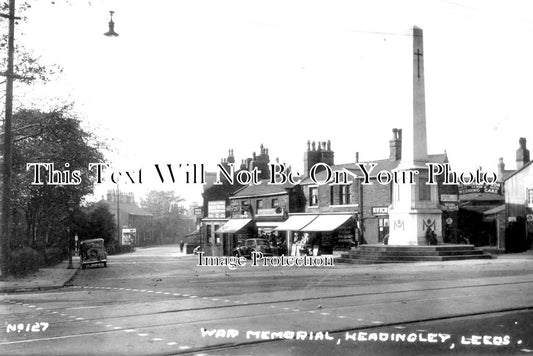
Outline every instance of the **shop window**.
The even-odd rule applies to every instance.
[[[310,187],[309,190],[309,205],[312,206],[317,206],[318,204],[318,187]]]
[[[263,209],[263,200],[257,200],[256,203],[256,211],[260,210],[258,209]]]
[[[386,217],[382,218],[380,218],[382,217],[378,218],[378,242],[382,242],[384,240],[385,236],[389,234],[389,221],[388,217],[384,218]]]
[[[215,244],[220,244],[221,242],[220,238],[221,234],[217,234],[216,232],[218,229],[220,225],[216,224],[214,225],[214,229],[215,235],[214,233],[215,239]]]
[[[211,241],[211,226],[212,225],[208,224],[206,226],[206,243],[208,243],[208,245]]]

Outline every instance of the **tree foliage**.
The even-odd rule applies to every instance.
[[[153,224],[156,239],[159,243],[168,242],[172,242],[173,238],[184,235],[194,229],[194,226],[191,227],[189,221],[182,218],[186,211],[184,207],[178,204],[184,200],[182,197],[176,196],[174,191],[161,191],[151,190],[141,202],[141,207],[151,212],[154,216]]]
[[[28,84],[38,81],[45,82],[58,73],[62,72],[62,68],[58,65],[46,65],[42,63],[40,56],[33,51],[27,48],[17,40],[15,43],[14,72],[17,76],[17,81]],[[0,49],[4,50],[0,52],[0,64],[1,68],[7,68],[7,54],[8,30],[8,20],[0,21]],[[21,21],[26,21],[25,13],[27,9],[31,7],[30,1],[22,1],[18,3],[15,11],[16,16],[21,19],[14,22],[17,24]],[[2,1],[0,4],[0,13],[9,14],[9,1]]]
[[[107,246],[110,243],[115,235],[116,227],[113,214],[109,210],[108,205],[104,202],[98,202],[89,204],[81,209],[75,220],[76,227],[75,228],[80,241],[90,239],[103,238]]]
[[[69,226],[72,212],[72,205],[78,205],[83,196],[92,193],[95,180],[95,171],[88,171],[89,163],[105,161],[101,152],[102,145],[93,134],[83,129],[80,121],[71,114],[67,107],[46,113],[34,110],[22,110],[14,115],[13,176],[13,216],[14,238],[11,242],[16,245],[34,245],[39,241],[47,245],[64,242],[66,233],[65,226]],[[45,184],[39,185],[32,184],[34,179],[34,169],[27,170],[27,163],[53,163],[56,171],[80,171],[81,183],[76,185],[56,185],[46,181],[47,172],[43,169],[41,175]]]

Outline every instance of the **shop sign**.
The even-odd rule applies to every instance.
[[[456,203],[443,203],[443,210],[448,211],[458,211],[459,209],[458,204]]]
[[[225,202],[226,201],[223,200],[219,201],[209,201],[208,204],[208,217],[211,218],[225,218],[226,216],[226,207]]]
[[[372,207],[372,211],[371,209],[373,215],[387,215],[388,213],[388,207]]]
[[[203,216],[203,209],[201,207],[197,207],[195,208],[194,209],[194,215],[197,216]]]
[[[510,216],[512,217],[508,217],[508,222],[516,222],[517,221],[516,217]]]
[[[533,222],[533,214],[527,214],[526,218],[528,222]]]
[[[527,188],[526,191],[526,203],[527,207],[532,208],[533,208],[533,188]]]
[[[456,194],[441,194],[441,196],[440,200],[443,202],[457,202],[458,200],[458,195]]]
[[[270,208],[258,209],[256,214],[259,216],[264,216],[281,215],[283,212],[282,208],[278,207],[274,208]]]
[[[501,183],[494,183],[492,184],[475,184],[463,185],[459,185],[458,189],[460,194],[483,193],[501,194]]]

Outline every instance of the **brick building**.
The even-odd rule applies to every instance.
[[[222,180],[220,184],[213,184],[214,180],[208,173],[207,184],[204,188],[203,196],[205,216],[202,220],[201,230],[203,238],[203,242],[206,246],[206,254],[219,255],[230,255],[239,240],[259,236],[263,233],[271,231],[276,225],[284,220],[288,210],[296,205],[293,192],[298,190],[298,187],[287,185],[267,185],[265,181],[269,179],[269,169],[270,159],[268,149],[261,144],[259,154],[253,153],[251,158],[242,160],[238,169],[235,174],[242,170],[246,171],[259,170],[259,177],[263,183],[244,186],[236,183],[231,185],[227,180]],[[227,158],[221,160],[221,164],[229,173],[229,164],[235,165],[234,150],[230,150]]]
[[[381,243],[389,231],[389,223],[388,208],[392,201],[392,185],[378,183],[377,176],[379,171],[393,172],[400,162],[402,142],[401,129],[393,129],[393,137],[389,143],[390,151],[389,158],[359,163],[358,153],[353,163],[335,164],[330,142],[309,143],[303,159],[307,175],[301,182],[301,187],[304,198],[304,214],[291,214],[285,223],[277,227],[277,231],[287,229],[291,235],[290,244],[303,237],[320,246],[321,252],[328,253],[335,249],[346,249],[354,245],[356,241],[360,243]],[[457,202],[446,205],[442,202],[443,221],[448,223],[442,225],[447,227],[443,233],[450,239],[457,234]],[[439,176],[438,189],[440,197],[457,196],[457,186],[444,186]],[[447,154],[429,155],[429,162],[442,164],[448,162]],[[358,164],[362,165],[369,174],[369,184],[363,184],[363,172]],[[370,164],[375,164],[374,168],[370,170]],[[332,179],[337,181],[328,181],[328,177]]]
[[[108,207],[109,211],[114,215],[115,221],[121,228],[136,229],[136,234],[134,242],[136,246],[141,246],[154,243],[153,222],[153,215],[149,212],[139,207],[136,203],[133,193],[119,192],[114,190],[107,192],[106,200],[102,200]],[[114,238],[118,240],[118,235]],[[119,245],[122,242],[118,241]]]

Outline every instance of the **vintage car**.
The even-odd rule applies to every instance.
[[[107,255],[104,244],[104,240],[100,238],[96,239],[84,240],[80,242],[80,262],[82,269],[85,269],[87,265],[96,264],[102,264],[105,268],[107,265]]]
[[[268,241],[264,239],[261,239],[247,239],[241,244],[233,250],[233,256],[243,256],[247,258],[251,258],[251,254],[255,251],[260,252],[265,256],[272,256],[272,252],[271,247]]]

